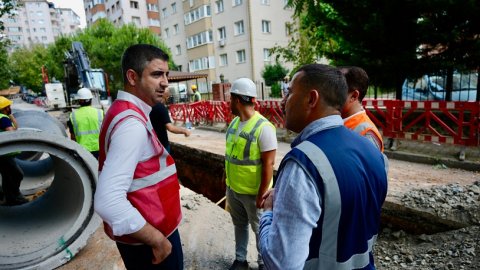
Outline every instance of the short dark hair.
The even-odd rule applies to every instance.
[[[362,101],[366,94],[368,89],[369,82],[369,78],[365,70],[359,67],[353,66],[342,66],[338,68],[344,75],[346,79],[348,87],[348,93],[352,93],[355,89],[359,91],[359,101]]]
[[[151,61],[155,59],[159,59],[168,62],[169,58],[168,54],[161,49],[155,46],[147,44],[136,44],[127,48],[124,53],[122,57],[122,71],[124,82],[125,83],[129,82],[128,81],[126,76],[127,70],[131,69],[135,71],[137,74],[141,75],[146,65]]]
[[[307,89],[316,89],[320,94],[324,103],[339,110],[344,106],[347,96],[347,84],[344,76],[339,69],[328,65],[318,64],[309,64],[301,67],[297,72],[302,72],[302,76],[300,76],[300,84],[304,86]]]
[[[240,95],[232,93],[231,92],[231,97],[236,97],[242,104],[247,105],[251,105],[255,104],[253,102],[253,97],[246,96],[244,95]]]

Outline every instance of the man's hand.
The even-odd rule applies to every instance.
[[[172,250],[172,246],[169,240],[165,237],[162,238],[162,239],[153,245],[152,244],[152,249],[153,255],[152,264],[159,264],[163,261],[170,255]]]
[[[273,208],[274,195],[275,191],[274,189],[269,189],[263,196],[263,208],[265,211],[270,210],[274,209]]]
[[[185,129],[184,134],[185,137],[189,137],[191,135],[191,131],[187,129]]]

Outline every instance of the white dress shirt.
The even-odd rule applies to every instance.
[[[147,160],[154,155],[154,150],[149,138],[149,133],[142,122],[136,118],[130,117],[118,124],[111,135],[109,147],[103,167],[100,173],[94,198],[94,204],[95,210],[101,217],[112,228],[114,236],[119,236],[136,232],[140,230],[146,223],[146,221],[136,208],[127,200],[127,192],[133,180],[134,171],[139,161]],[[151,110],[150,106],[135,96],[127,92],[119,91],[116,99],[128,101],[134,104],[148,117]]]

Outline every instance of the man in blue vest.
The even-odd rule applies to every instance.
[[[67,124],[71,135],[71,139],[77,142],[90,152],[98,159],[99,151],[99,134],[104,115],[103,110],[95,108],[91,106],[93,96],[91,91],[87,88],[82,88],[78,90],[76,98],[80,106],[81,107],[73,111],[70,115],[70,119]]]
[[[267,269],[375,269],[372,251],[379,230],[381,208],[387,194],[387,177],[383,155],[371,142],[345,127],[340,113],[347,96],[347,85],[344,77],[338,69],[327,65],[312,64],[301,67],[292,79],[285,106],[287,128],[299,134],[291,144],[292,150],[286,154],[279,168],[275,189],[268,192],[264,197],[264,212],[260,223],[261,253]]]
[[[1,197],[5,196],[5,201],[4,205],[10,206],[23,204],[29,201],[20,193],[20,185],[23,178],[23,172],[15,161],[15,153],[12,153],[0,156],[0,172],[2,179],[2,188],[3,194]],[[15,118],[12,113],[11,108],[12,101],[0,95],[0,132],[11,131],[17,130],[18,126]]]
[[[235,244],[236,255],[235,260],[229,270],[249,269],[246,259],[250,224],[255,234],[258,248],[259,241],[258,234],[258,225],[263,194],[271,187],[271,183],[277,143],[275,128],[271,123],[254,109],[255,99],[257,95],[256,86],[249,78],[241,78],[234,81],[230,90],[231,96],[230,103],[231,111],[236,116],[229,125],[226,136],[226,159],[225,163],[226,175],[226,200],[229,207],[235,232]],[[263,269],[263,262],[259,253],[258,260],[259,269]]]

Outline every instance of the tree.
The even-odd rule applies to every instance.
[[[295,8],[295,17],[300,19],[300,26],[306,29],[311,29],[316,32],[308,36],[314,50],[318,57],[323,56],[331,60],[333,65],[357,65],[363,67],[369,74],[372,84],[380,87],[400,89],[402,83],[405,78],[417,76],[427,72],[451,67],[463,69],[477,69],[480,58],[480,34],[479,19],[477,15],[480,11],[480,7],[475,0],[458,1],[440,0],[418,1],[402,0],[380,1],[366,0],[352,1],[330,0],[325,1],[295,0],[290,0],[290,5]]]
[[[288,70],[286,69],[281,65],[277,62],[273,65],[266,65],[262,71],[261,74],[264,79],[267,86],[271,86],[275,83],[282,80],[288,74]]]
[[[27,88],[31,89],[35,92],[40,93],[43,88],[43,84],[41,72],[41,68],[47,61],[48,56],[46,48],[41,45],[36,45],[30,49],[20,48],[15,51],[10,55],[9,60],[12,67],[13,77],[15,82],[26,86]]]
[[[11,78],[11,74],[10,65],[8,59],[8,54],[7,49],[5,44],[0,42],[0,63],[4,63],[0,66],[0,89],[4,89],[9,87],[9,82]]]
[[[4,16],[5,15],[11,15],[12,13],[15,9],[17,5],[17,1],[15,0],[3,0],[1,1],[0,2],[0,18]],[[1,19],[0,21],[0,32],[3,32],[4,28],[4,23]]]

